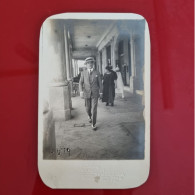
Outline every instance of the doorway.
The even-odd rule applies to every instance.
[[[107,64],[105,65],[111,66],[111,46],[110,45],[106,47],[106,52],[107,60]]]
[[[127,85],[126,78],[126,66],[124,66],[124,42],[122,39],[119,43],[118,48],[118,65],[121,72],[122,78],[124,85]]]

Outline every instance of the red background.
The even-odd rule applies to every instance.
[[[194,130],[193,126],[194,112],[194,69],[193,58],[194,50],[193,46],[194,34],[193,0],[179,0],[175,1],[165,0],[122,0],[118,1],[108,0],[102,0],[96,1],[85,0],[81,1],[77,0],[45,0],[41,1],[35,0],[9,0],[11,1],[1,0],[0,5],[0,122],[0,194],[4,195],[11,194],[18,194],[22,195],[35,194],[78,194],[109,195],[113,194],[128,195],[138,195],[142,194],[159,195],[189,195],[193,194],[194,176]],[[39,176],[37,165],[38,99],[38,66],[39,34],[42,23],[48,16],[65,12],[127,12],[138,13],[145,17],[148,22],[151,36],[151,91],[151,167],[149,177],[145,184],[135,189],[115,190],[53,190],[44,185]]]

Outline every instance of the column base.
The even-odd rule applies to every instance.
[[[131,76],[130,79],[130,91],[133,95],[135,92],[135,77]]]
[[[137,77],[133,76],[131,76],[130,79],[130,92],[134,94],[135,94],[136,90],[140,89],[139,84],[139,79]]]
[[[145,105],[145,100],[144,91],[142,90],[136,90],[136,94],[140,99],[140,103],[141,101],[142,105]]]
[[[60,120],[69,120],[71,117],[71,104],[70,89],[69,85],[65,85],[63,86],[54,86],[50,87],[49,94],[49,101],[50,107],[53,113],[53,117],[55,121]]]
[[[53,117],[55,121],[62,121],[60,120],[66,121],[70,119],[71,117],[71,110],[69,109],[65,109],[67,110],[54,110],[53,113]]]

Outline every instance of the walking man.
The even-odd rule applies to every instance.
[[[95,130],[96,130],[97,126],[96,128],[97,111],[98,99],[99,97],[102,98],[102,83],[100,73],[96,70],[94,68],[95,60],[93,57],[89,57],[85,59],[85,63],[87,67],[87,69],[82,72],[81,75],[79,83],[80,97],[85,99],[85,105],[88,116],[88,120],[91,124],[92,122],[92,129]]]

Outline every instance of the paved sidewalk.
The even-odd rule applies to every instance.
[[[119,98],[121,97],[116,97],[115,103],[114,107],[104,105],[106,104],[99,101],[98,105],[97,124],[97,130],[95,131],[92,130],[91,125],[88,121],[87,116],[84,105],[84,100],[79,97],[73,97],[72,100],[73,109],[71,113],[72,117],[71,120],[67,121],[55,122],[56,147],[57,151],[56,155],[57,159],[128,159],[144,159],[144,144],[145,128],[143,116],[143,111],[144,107],[138,101],[135,97],[132,97],[130,93],[126,91],[125,95],[125,99]]]

